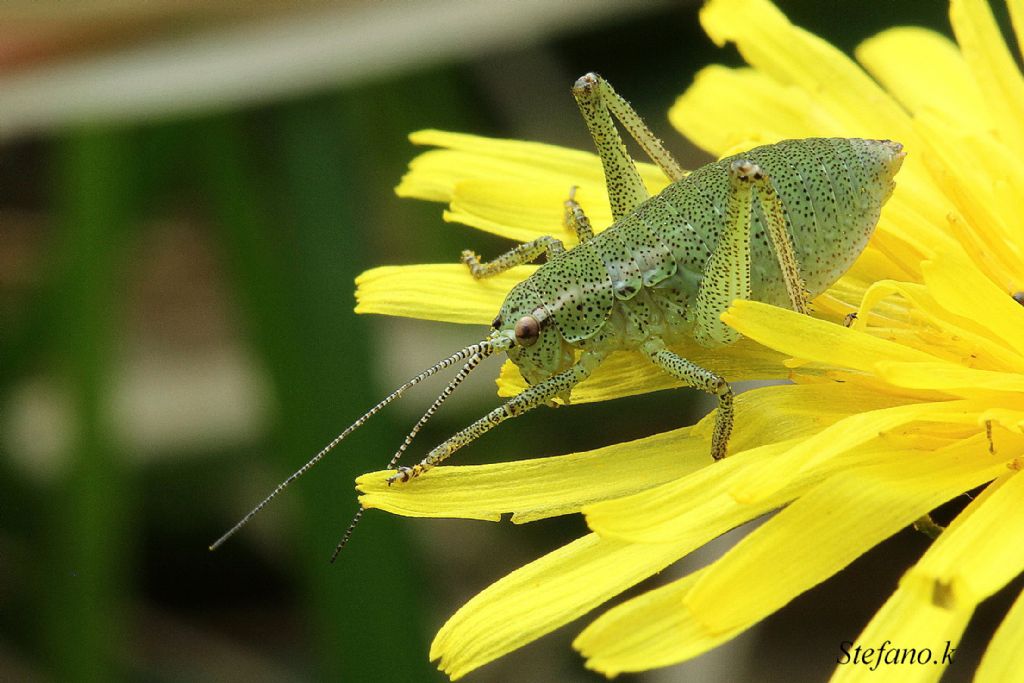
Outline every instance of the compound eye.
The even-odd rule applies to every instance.
[[[514,331],[517,343],[521,346],[526,347],[530,346],[536,342],[539,337],[539,333],[540,323],[532,316],[528,315],[519,319],[516,324]]]

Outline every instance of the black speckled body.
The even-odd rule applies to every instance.
[[[511,349],[510,356],[531,383],[571,365],[575,349],[614,350],[635,348],[654,336],[668,343],[693,334],[696,296],[706,265],[725,226],[729,163],[735,159],[748,159],[763,168],[780,199],[801,272],[811,298],[821,293],[841,276],[863,250],[894,187],[893,178],[903,159],[898,146],[888,141],[813,138],[766,145],[702,167],[669,186],[592,239],[551,259],[511,292],[500,312],[506,321],[537,312],[544,326],[554,325],[559,334],[543,334],[539,343],[527,349]],[[766,229],[762,208],[754,198],[751,225],[751,298],[780,306],[790,305],[783,277]]]

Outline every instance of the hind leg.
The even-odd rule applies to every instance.
[[[725,223],[714,250],[705,265],[695,301],[695,322],[694,335],[698,342],[706,346],[726,345],[734,341],[740,336],[721,321],[720,316],[735,299],[750,299],[751,239],[750,231],[753,183],[762,179],[763,175],[760,167],[747,160],[735,160],[729,167],[730,188],[725,211]]]
[[[771,184],[768,178],[766,174],[762,179],[753,185],[767,225],[767,232],[775,252],[791,304],[792,310],[804,314],[810,314],[810,305],[804,279],[803,279],[790,234],[786,227],[785,210],[778,195]]]
[[[767,231],[776,253],[793,310],[802,313],[809,313],[809,304],[797,261],[785,222],[785,210],[767,175],[759,165],[749,160],[737,159],[731,163],[728,170],[730,187],[725,210],[724,225],[716,246],[705,266],[695,302],[696,309],[694,336],[701,344],[712,346],[730,344],[740,336],[721,321],[720,316],[736,299],[750,300],[751,244],[751,230],[753,198],[756,194],[767,224]]]
[[[629,155],[614,122],[616,118],[648,155],[663,171],[671,181],[680,180],[684,174],[680,166],[634,110],[601,76],[589,72],[577,80],[572,91],[602,161],[613,216],[617,220],[628,214],[650,196],[632,159]]]

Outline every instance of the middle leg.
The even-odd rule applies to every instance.
[[[494,276],[513,267],[528,263],[538,258],[543,254],[547,254],[549,258],[565,252],[562,242],[554,237],[545,235],[526,243],[522,243],[505,253],[488,262],[480,262],[478,255],[470,250],[464,250],[461,255],[461,259],[469,268],[474,278],[480,279]]]
[[[717,397],[719,402],[712,439],[711,455],[716,461],[726,456],[727,443],[732,430],[734,418],[732,389],[724,378],[668,350],[661,341],[652,341],[644,345],[643,351],[653,363],[672,376],[688,385],[704,391]]]
[[[575,199],[576,186],[572,186],[569,193],[569,197],[564,204],[565,209],[563,222],[566,228],[572,231],[577,237],[580,243],[584,243],[595,236],[589,219],[585,214],[581,206]]]

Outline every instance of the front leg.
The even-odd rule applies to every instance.
[[[550,257],[563,253],[565,250],[562,242],[556,238],[545,235],[526,243],[522,243],[491,261],[481,263],[477,254],[469,250],[462,251],[461,259],[469,268],[474,278],[480,279],[494,276],[513,267],[531,262],[546,253]]]
[[[572,367],[528,388],[464,429],[451,436],[444,442],[429,452],[421,462],[411,467],[399,467],[394,475],[387,479],[388,486],[397,482],[406,482],[421,475],[447,458],[456,451],[475,440],[505,420],[515,417],[546,403],[560,394],[570,392],[574,386],[588,377],[604,358],[606,354],[586,351]]]

